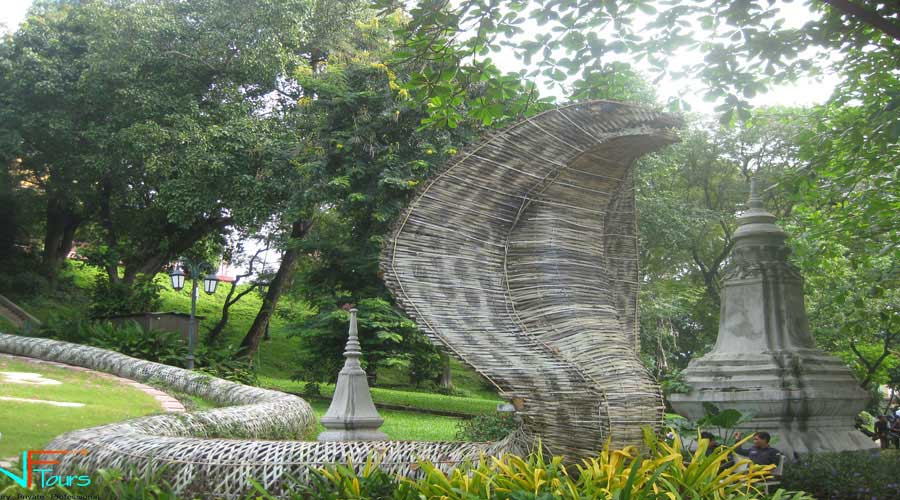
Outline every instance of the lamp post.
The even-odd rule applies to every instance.
[[[174,268],[170,274],[171,284],[175,292],[183,289],[186,276],[183,269],[187,269],[192,282],[191,301],[191,309],[189,321],[187,369],[194,370],[194,352],[196,341],[196,304],[198,296],[198,285],[197,281],[205,271],[206,275],[202,277],[204,292],[211,295],[215,293],[218,282],[213,266],[206,262],[195,263],[189,259],[183,258]]]

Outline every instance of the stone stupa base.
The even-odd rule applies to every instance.
[[[324,431],[317,436],[317,441],[325,442],[326,441],[386,441],[390,439],[386,434],[378,430],[368,429],[355,429],[343,430],[328,430]]]
[[[865,405],[868,395],[859,388],[851,372],[840,360],[817,349],[799,349],[789,352],[741,354],[732,352],[718,353],[714,352],[692,362],[685,371],[685,382],[693,388],[690,394],[671,394],[670,400],[675,410],[689,419],[696,420],[706,415],[704,403],[710,403],[721,409],[734,409],[753,416],[741,432],[768,431],[773,437],[772,445],[784,453],[789,460],[807,453],[867,450],[878,448],[872,440],[854,428],[856,414]]]

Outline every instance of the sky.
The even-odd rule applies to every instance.
[[[0,24],[4,24],[8,28],[12,29],[18,25],[24,17],[27,10],[31,4],[31,0],[0,0]]]

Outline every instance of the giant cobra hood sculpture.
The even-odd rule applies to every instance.
[[[548,111],[509,127],[468,150],[422,188],[397,225],[381,259],[384,276],[397,301],[426,334],[496,385],[518,408],[528,430],[552,453],[580,457],[595,453],[609,438],[613,447],[641,443],[641,426],[659,427],[664,406],[658,388],[639,361],[637,328],[638,256],[632,170],[635,159],[676,140],[671,130],[679,122],[673,116],[615,102],[586,102]]]

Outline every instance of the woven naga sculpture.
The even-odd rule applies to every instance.
[[[540,438],[547,451],[575,458],[593,454],[609,439],[614,446],[640,443],[642,426],[659,427],[663,408],[659,389],[640,363],[637,328],[638,256],[632,170],[635,159],[676,140],[672,130],[679,120],[669,115],[613,102],[589,102],[548,111],[511,126],[467,151],[422,188],[396,227],[381,259],[385,280],[400,305],[430,337],[485,377],[516,405],[530,434]]]
[[[674,141],[674,117],[633,106],[594,101],[545,112],[502,131],[463,154],[423,188],[399,222],[381,260],[386,281],[400,303],[426,333],[494,383],[521,410],[526,434],[516,433],[497,443],[417,442],[326,442],[283,440],[313,430],[316,416],[307,402],[295,396],[232,383],[187,370],[136,359],[102,349],[52,340],[0,334],[0,352],[81,366],[207,398],[221,407],[179,415],[156,415],[63,434],[48,445],[50,449],[87,450],[86,454],[45,457],[60,460],[58,473],[114,468],[145,474],[161,473],[179,494],[219,498],[241,498],[253,478],[274,495],[284,494],[292,478],[305,481],[311,468],[337,462],[363,463],[373,454],[386,471],[415,477],[420,471],[416,460],[430,460],[444,471],[485,454],[527,451],[532,438],[539,437],[547,450],[573,459],[595,453],[608,438],[614,446],[639,443],[641,426],[659,426],[663,406],[657,388],[637,358],[637,249],[631,167],[637,157]]]

